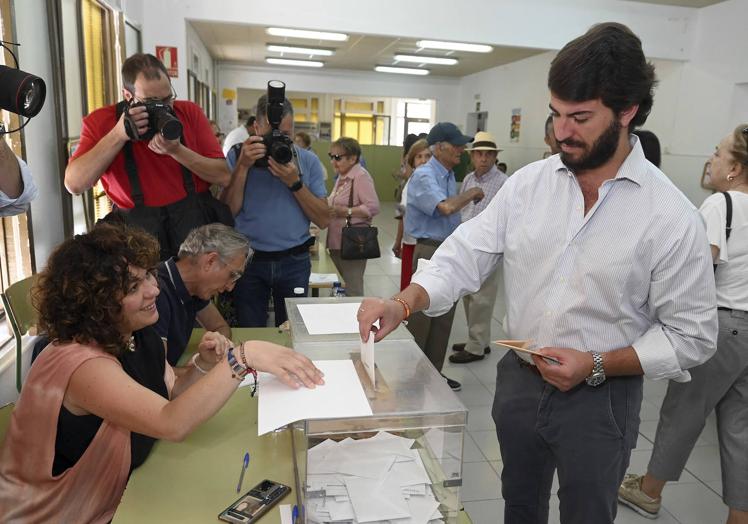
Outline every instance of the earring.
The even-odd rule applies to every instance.
[[[727,179],[730,183],[735,177],[732,177],[728,176]]]

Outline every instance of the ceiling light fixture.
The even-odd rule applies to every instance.
[[[334,51],[330,49],[297,47],[273,44],[268,44],[266,47],[267,51],[272,52],[306,55],[333,56]]]
[[[460,51],[484,53],[488,53],[492,51],[493,47],[488,45],[453,42],[426,40],[420,40],[416,42],[416,46],[420,48],[440,49],[443,50]]]
[[[436,57],[413,55],[398,54],[394,56],[394,60],[401,62],[420,63],[442,65],[455,65],[459,62],[456,58]]]
[[[429,75],[430,71],[426,69],[409,68],[399,67],[383,66],[379,65],[375,67],[375,71],[385,73],[405,74],[412,75],[418,75],[422,76]]]
[[[269,64],[278,65],[292,66],[309,67],[320,68],[324,66],[324,63],[319,61],[302,60],[298,60],[279,58],[275,58],[267,57],[265,61]]]
[[[343,33],[325,32],[306,30],[302,30],[285,28],[270,27],[266,29],[266,33],[273,36],[277,36],[293,38],[298,38],[316,40],[347,41],[348,39],[348,35]]]

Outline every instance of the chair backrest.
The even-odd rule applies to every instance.
[[[31,290],[36,280],[36,274],[17,282],[8,287],[1,296],[5,312],[16,341],[16,380],[18,392],[20,391],[22,382],[23,357],[22,350],[22,336],[27,333],[32,326],[37,322],[38,316],[37,312],[31,303]]]

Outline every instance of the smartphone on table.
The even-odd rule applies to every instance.
[[[218,517],[221,521],[237,524],[250,524],[254,523],[291,491],[290,487],[277,482],[265,479],[219,514]]]

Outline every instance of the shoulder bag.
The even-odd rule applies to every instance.
[[[378,258],[381,256],[378,241],[378,228],[368,225],[351,226],[351,216],[347,216],[346,225],[342,228],[341,245],[341,258],[347,260],[356,260]],[[351,186],[348,207],[353,209],[354,180],[351,180]]]

